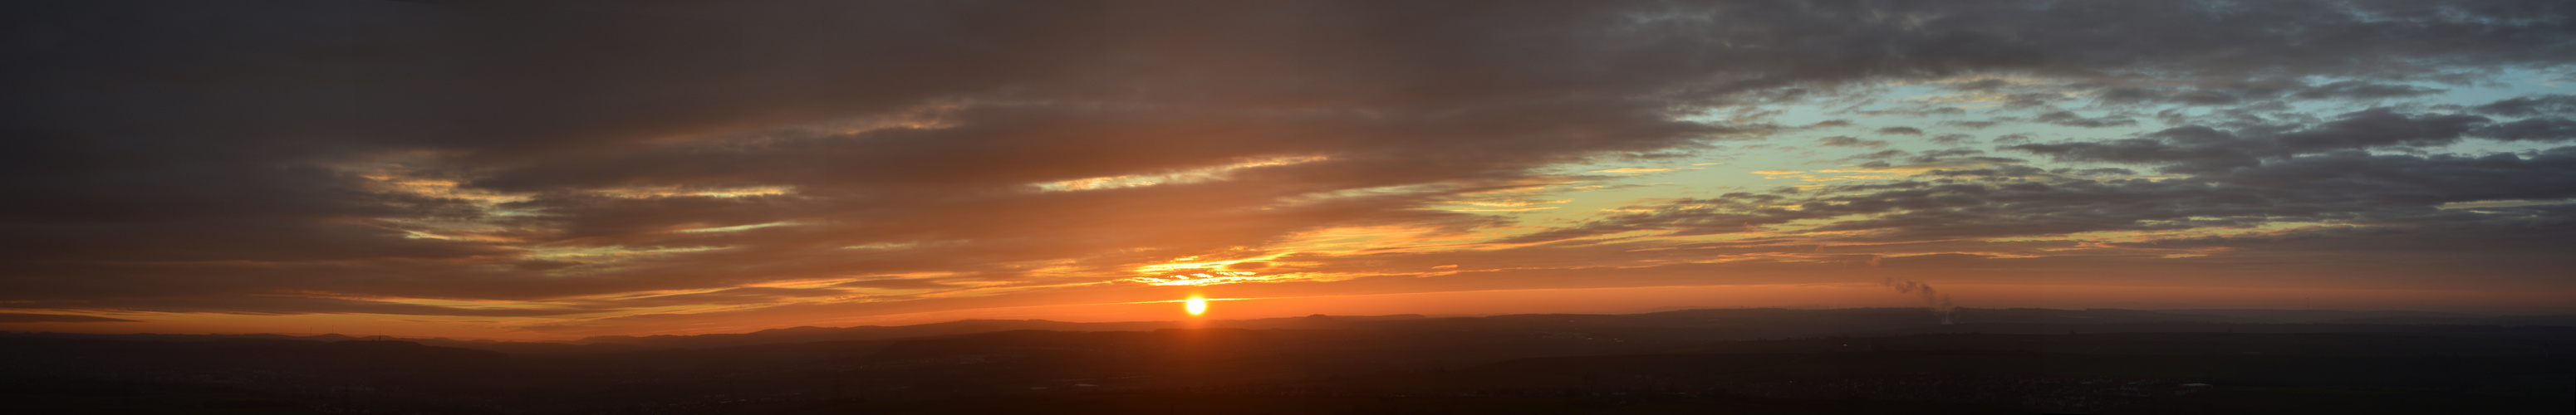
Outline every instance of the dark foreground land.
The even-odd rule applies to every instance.
[[[1214,328],[1176,329],[1162,323],[963,322],[901,327],[803,328],[734,335],[595,338],[570,344],[474,342],[433,339],[370,341],[335,337],[0,334],[0,402],[25,413],[893,414],[926,413],[1308,414],[2087,413],[2097,414],[2308,413],[2576,413],[2576,328],[2554,317],[2489,318],[2419,314],[2254,311],[1962,310],[1960,325],[1935,325],[1926,311],[1905,309],[1786,310],[1729,308],[1630,315],[1522,315],[1460,318],[1324,317],[1219,322]]]

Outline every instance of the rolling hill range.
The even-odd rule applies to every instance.
[[[2483,317],[2419,313],[1966,309],[1946,326],[1922,309],[1697,309],[1626,315],[1330,316],[1208,322],[1205,328],[1176,328],[1173,322],[1085,323],[985,320],[894,327],[800,328],[693,336],[599,337],[559,343],[257,335],[91,335],[27,333],[0,334],[0,368],[8,399],[53,409],[118,408],[111,413],[288,413],[374,411],[445,413],[921,413],[1048,409],[1064,413],[1132,413],[1152,402],[1195,402],[1223,407],[1280,408],[1278,413],[1703,413],[1707,412],[2152,413],[2171,411],[2251,413],[2313,407],[2368,414],[2470,407],[2493,413],[2562,413],[2576,385],[2576,326],[2511,323],[2563,321],[2563,317]],[[2407,319],[2488,324],[2386,324],[2373,319]]]

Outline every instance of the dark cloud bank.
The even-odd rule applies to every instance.
[[[848,2],[545,4],[458,2],[13,2],[7,7],[0,189],[0,306],[25,309],[499,316],[569,315],[675,304],[734,304],[872,295],[861,289],[925,290],[1086,282],[1139,263],[1257,248],[1298,231],[1338,226],[1405,225],[1472,229],[1503,219],[1426,208],[1465,195],[1546,181],[1550,165],[1698,152],[1716,141],[1761,139],[1767,124],[1683,121],[1682,116],[1789,102],[1879,83],[1997,74],[2044,80],[2098,97],[2090,105],[2243,106],[2409,98],[2488,81],[2510,69],[2551,73],[2576,59],[2576,4],[2556,1],[1326,2]],[[1579,253],[1592,237],[1639,230],[1715,235],[1839,217],[1807,237],[1819,242],[1897,243],[2292,222],[2347,225],[2320,230],[2154,242],[2308,254],[2308,260],[2450,251],[2408,267],[2478,273],[2425,283],[2566,288],[2576,148],[2461,154],[2442,147],[2467,141],[2562,145],[2576,135],[2569,96],[2523,96],[2459,110],[2383,107],[2312,117],[2206,115],[2143,134],[2035,142],[1877,162],[1906,179],[1685,200],[1501,241]],[[2026,122],[2078,127],[2135,127],[2142,119],[2058,111],[2077,102],[2028,97]],[[1222,179],[1052,192],[1044,184],[1105,177],[1220,174]],[[403,298],[573,301],[542,308],[486,308],[398,303]],[[820,290],[745,286],[771,281],[884,276]],[[2444,204],[2498,200],[2558,201],[2461,210]],[[47,315],[11,313],[9,321],[111,321]],[[1888,128],[1875,138],[1918,141],[1924,130]],[[1836,136],[1822,145],[1869,147],[1881,141]],[[2033,168],[2038,159],[2094,170]],[[676,296],[641,293],[734,288]]]

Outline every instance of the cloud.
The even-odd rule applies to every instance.
[[[2106,102],[2131,104],[2146,103],[2164,103],[2203,106],[2222,106],[2293,100],[2325,100],[2370,101],[2409,98],[2438,94],[2447,90],[2399,83],[2386,83],[2358,80],[2341,80],[2319,85],[2310,85],[2303,81],[2290,78],[2268,77],[2225,81],[2206,81],[2186,86],[2114,86],[2099,89],[2095,96]]]
[[[1647,173],[1671,171],[1680,170],[1676,168],[1618,168],[1616,169],[1610,169],[1590,171],[1593,173],[1611,173],[1615,174],[1628,173]]]
[[[1882,147],[1890,144],[1886,141],[1880,140],[1864,140],[1848,136],[1835,136],[1818,139],[1819,146],[1834,147]]]
[[[0,313],[0,323],[41,323],[50,322],[73,323],[118,322],[141,322],[137,320],[81,315],[45,314],[16,313]]]
[[[882,289],[945,289],[958,287],[953,285],[940,283],[931,279],[914,279],[891,278],[887,279],[876,279],[853,281],[836,284],[836,286],[845,287],[877,288]]]
[[[0,304],[26,309],[258,314],[348,313],[532,318],[617,313],[662,306],[822,307],[837,301],[923,301],[870,290],[1047,290],[1135,278],[1134,268],[1198,255],[1283,253],[1298,234],[1353,227],[1423,228],[1468,243],[1543,244],[1631,232],[1805,234],[1798,237],[1910,241],[2311,220],[2441,220],[2421,205],[2477,197],[2559,197],[2559,150],[2513,155],[2375,154],[2480,139],[2556,144],[2570,137],[2563,96],[2512,98],[2451,115],[2392,105],[2315,120],[2208,121],[2127,137],[2109,131],[2143,125],[2140,117],[2079,115],[2071,105],[2246,105],[2287,100],[2383,100],[2427,97],[2487,73],[2576,62],[2565,24],[2571,6],[2552,2],[2134,2],[2087,4],[1998,0],[1885,3],[1609,1],[1556,3],[1224,2],[852,2],[571,4],[344,2],[310,5],[25,3],[1,6],[11,27],[0,128],[13,139],[0,161]],[[2032,118],[1943,122],[1960,128],[2007,129],[2031,123],[2100,128],[2110,137],[2047,142],[2010,130],[1992,141],[2067,167],[1943,150],[1879,154],[1866,179],[1653,204],[1574,226],[1517,223],[1509,216],[1437,209],[1497,191],[1565,186],[1561,167],[1725,151],[1716,145],[1857,124],[1757,115],[1791,105],[1821,105],[1870,86],[1971,77],[1961,87]],[[2094,163],[2132,166],[2177,177],[2124,179]],[[1881,148],[1893,143],[1836,135],[1819,146]],[[1284,258],[1262,272],[1307,272]],[[1919,114],[1965,114],[1964,108],[1913,108]],[[1925,135],[1913,127],[1887,127],[1879,135]]]
[[[1994,121],[1943,121],[1941,125],[1958,127],[1972,129],[1985,129],[2002,123]]]
[[[1675,235],[1746,233],[1749,226],[1777,233],[1776,226],[1804,221],[1813,224],[1798,232],[1855,240],[1900,241],[2042,236],[2108,231],[2159,231],[2217,227],[2248,227],[2279,222],[2347,223],[2379,226],[2491,219],[2496,216],[2528,218],[2546,211],[2463,213],[2440,210],[2442,204],[2486,200],[2556,200],[2576,196],[2576,147],[2559,147],[2528,156],[2501,153],[2475,157],[2451,155],[2384,155],[2345,151],[2251,162],[2244,166],[2173,179],[2094,179],[2081,176],[2117,173],[2121,170],[2048,170],[2006,162],[1973,169],[1932,169],[1904,181],[1822,187],[1799,195],[1740,193],[1635,207],[1585,224],[1534,233],[1507,242],[1532,243],[1636,231],[1654,231]],[[1912,162],[1937,163],[1957,160],[1955,154],[1926,154]],[[2189,164],[2201,161],[2177,156],[2165,162]]]
[[[1856,155],[1846,158],[1849,159],[1883,159],[1908,156],[1913,153],[1903,150],[1884,150],[1875,152]]]
[[[204,296],[189,296],[109,298],[69,301],[53,300],[23,301],[0,305],[0,308],[43,310],[47,309],[112,310],[127,312],[197,313],[216,312],[269,315],[283,315],[329,313],[350,313],[422,316],[527,317],[559,316],[619,310],[621,307],[583,307],[561,306],[528,307],[503,305],[487,306],[448,306],[419,304],[396,301],[281,295],[259,295],[226,297]]]
[[[2138,125],[2135,120],[2124,117],[2109,117],[2087,118],[2081,116],[2070,111],[2057,111],[2036,116],[2033,120],[2039,122],[2057,125],[2077,127],[2094,128],[2129,126]]]
[[[2445,145],[2476,134],[2521,140],[2560,141],[2576,138],[2559,134],[2554,126],[2520,123],[2497,126],[2484,116],[2451,114],[2408,114],[2382,107],[2340,114],[2332,121],[2303,126],[2273,125],[2227,130],[2195,125],[2171,128],[2134,138],[2100,141],[2013,145],[2006,148],[2050,156],[2059,160],[2151,164],[2163,164],[2162,171],[2198,173],[2256,166],[2261,160],[2327,152],[2399,147],[2423,147]]]
[[[2549,95],[2518,97],[2496,101],[2472,108],[2475,112],[2491,115],[2517,117],[2527,117],[2550,114],[2560,114],[2576,111],[2576,95],[2555,94]]]
[[[2294,98],[2311,99],[2331,99],[2368,100],[2415,97],[2439,93],[2445,90],[2401,84],[2384,84],[2361,81],[2339,81],[2306,89],[2292,94]]]

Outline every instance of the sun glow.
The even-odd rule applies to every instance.
[[[1207,308],[1206,300],[1202,298],[1194,297],[1189,299],[1185,303],[1185,308],[1188,313],[1194,315],[1203,314]]]

